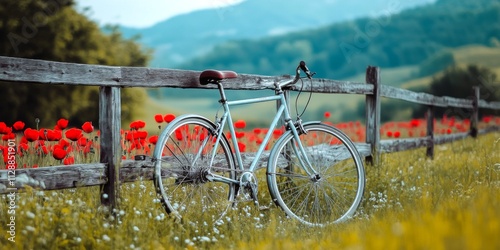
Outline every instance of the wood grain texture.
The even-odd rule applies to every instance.
[[[60,166],[42,167],[34,169],[19,169],[15,171],[16,179],[14,180],[16,185],[17,191],[22,191],[25,186],[29,186],[41,190],[53,190],[103,185],[109,182],[108,173],[108,164],[102,163],[94,163],[92,164],[78,164],[67,166],[66,165]],[[119,175],[119,183],[133,182],[143,180],[153,180],[154,165],[150,157],[147,155],[143,161],[127,160],[122,161],[118,171]],[[0,170],[0,194],[5,194],[13,191],[8,184],[8,170]],[[371,151],[370,145],[363,143],[355,144],[361,156],[369,155]],[[258,169],[266,168],[269,156],[269,151],[265,151],[258,162]],[[255,153],[244,153],[242,155],[243,165],[249,166],[255,157]],[[167,157],[165,160],[170,161]]]
[[[116,207],[119,195],[120,177],[120,170],[122,150],[120,139],[121,135],[120,131],[121,127],[121,89],[117,87],[101,86],[99,92],[99,126],[101,135],[100,136],[100,163],[107,163],[107,177],[108,181],[102,185],[102,193],[107,195],[101,195],[101,203],[112,208]]]

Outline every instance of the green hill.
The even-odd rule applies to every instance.
[[[493,41],[500,39],[500,0],[441,0],[434,3],[396,13],[397,7],[388,7],[386,11],[376,18],[362,18],[347,22],[338,23],[325,27],[255,40],[240,40],[219,45],[209,53],[180,66],[180,68],[191,69],[219,68],[230,69],[243,73],[251,73],[269,75],[276,75],[290,72],[299,60],[305,60],[318,73],[318,77],[340,79],[352,76],[364,71],[367,65],[377,65],[381,67],[388,68],[419,64],[444,50],[474,44],[490,46]]]
[[[496,47],[488,47],[480,45],[468,45],[447,51],[453,56],[454,61],[453,63],[458,66],[464,66],[473,64],[486,67],[490,69],[498,76],[500,76],[500,46]],[[409,80],[403,81],[399,81],[399,86],[403,88],[410,89],[425,89],[431,82],[433,77],[439,76],[441,74],[441,70],[432,75],[425,76],[416,78]],[[450,65],[444,65],[447,66],[452,66]]]
[[[191,12],[173,17],[147,28],[139,29],[120,27],[126,37],[132,37],[137,34],[141,36],[140,41],[145,45],[154,49],[153,59],[150,65],[154,67],[174,67],[195,57],[208,52],[217,44],[233,40],[244,39],[254,39],[323,26],[338,22],[369,15],[372,13],[384,10],[392,0],[364,0],[346,1],[316,0],[312,3],[301,0],[245,0],[236,4],[224,7],[217,6],[222,1],[213,1],[213,8]],[[420,0],[416,1],[400,1],[397,7],[403,9],[428,3],[436,0]]]
[[[334,96],[327,94],[314,94],[308,110],[309,119],[320,119],[325,111],[331,112],[332,116],[331,120],[335,122],[360,119],[363,119],[363,114],[362,103],[364,103],[364,96],[339,94]],[[176,98],[166,96],[160,99],[150,98],[145,109],[146,111],[143,115],[144,120],[153,120],[154,114],[159,113],[165,114],[168,113],[180,114],[187,113],[194,113],[204,115],[212,119],[217,109],[216,92],[203,90],[208,93],[209,97],[200,97],[191,99],[180,107],[174,104],[178,101]],[[490,68],[493,71],[500,77],[500,47],[488,47],[480,45],[469,45],[446,51],[453,55],[455,65],[464,65],[474,64]],[[419,77],[414,77],[419,71],[420,65],[414,65],[412,66],[406,66],[390,68],[381,68],[381,78],[383,84],[412,90],[425,92],[434,77],[439,76],[442,72],[437,72],[431,75]],[[264,125],[260,119],[264,116],[272,116],[273,112],[273,103],[256,106],[244,106],[238,107],[234,110],[233,114],[236,119],[244,119],[254,124],[260,125]],[[412,105],[406,102],[400,101],[399,109],[388,112],[381,112],[386,115],[390,113],[390,120],[405,120],[410,118]],[[364,82],[365,76],[363,72],[346,80]],[[300,100],[302,106],[305,102],[305,95],[303,94]],[[187,94],[196,90],[189,89],[187,90],[180,90]],[[154,127],[154,122],[150,122],[152,130]],[[433,62],[428,61],[422,64],[428,64]],[[259,94],[270,93],[259,91]],[[247,93],[252,91],[239,91]]]
[[[383,84],[417,90],[423,90],[430,82],[433,76],[452,64],[462,65],[477,64],[491,68],[500,76],[500,49],[498,45],[500,38],[500,0],[462,0],[458,1],[440,0],[434,4],[403,11],[397,14],[372,19],[364,18],[312,30],[254,40],[235,41],[218,46],[211,52],[179,68],[202,70],[208,68],[231,69],[241,73],[251,73],[267,75],[278,75],[291,72],[299,60],[306,60],[311,69],[318,73],[317,77],[335,79],[344,79],[364,82],[364,72],[367,65],[376,65],[381,67]],[[315,94],[309,110],[310,116],[319,117],[325,111],[332,112],[332,121],[362,119],[364,111],[363,96],[341,95],[321,95]],[[161,105],[170,107],[180,98],[197,98],[192,102],[184,104],[180,109],[175,106],[178,113],[198,113],[212,117],[216,109],[217,92],[194,90],[166,89],[154,93],[165,100]],[[233,114],[258,123],[261,117],[272,114],[272,108],[254,107],[240,107]],[[401,103],[402,109],[383,113],[390,116],[382,119],[407,119],[410,115],[408,103]],[[255,91],[240,91],[232,93],[234,98],[256,95]],[[378,23],[381,28],[376,32],[370,28]],[[370,38],[363,41],[363,33]]]

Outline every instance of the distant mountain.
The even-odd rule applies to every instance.
[[[214,45],[231,40],[254,38],[254,39],[307,29],[314,28],[337,22],[355,19],[361,17],[393,14],[409,7],[430,3],[436,0],[401,1],[385,0],[352,0],[348,1],[332,0],[317,0],[313,1],[297,0],[247,0],[232,6],[197,11],[173,17],[148,28],[140,29],[121,27],[124,36],[128,38],[138,34],[142,37],[139,42],[155,50],[151,67],[174,67],[193,57],[210,51]]]
[[[244,73],[271,75],[277,75],[290,72],[299,60],[306,60],[312,70],[317,71],[317,77],[341,79],[356,75],[364,71],[367,65],[375,65],[386,68],[417,65],[445,50],[472,44],[496,46],[500,39],[500,0],[439,0],[435,3],[404,10],[395,14],[371,18],[365,17],[321,27],[255,40],[239,40],[217,45],[211,52],[191,60],[177,68],[201,70],[205,68],[214,68],[229,69]]]

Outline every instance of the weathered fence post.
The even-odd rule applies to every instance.
[[[101,135],[100,140],[101,151],[100,152],[100,162],[107,164],[107,183],[101,186],[101,204],[109,207],[112,212],[116,207],[119,194],[119,182],[121,159],[120,129],[121,125],[121,102],[120,87],[106,87],[100,86],[99,105],[99,127]]]
[[[380,70],[378,67],[368,66],[366,70],[366,82],[374,86],[372,95],[366,95],[366,143],[371,144],[371,155],[366,157],[366,161],[373,165],[379,164],[380,148],[380,96]]]
[[[426,130],[427,128],[426,134],[428,138],[429,136],[429,144],[427,145],[426,156],[431,158],[432,160],[434,157],[434,106],[428,106],[426,117],[427,125]]]
[[[470,127],[470,135],[474,138],[476,138],[478,134],[478,128],[479,106],[480,94],[480,90],[479,86],[473,86],[473,90],[472,113]]]

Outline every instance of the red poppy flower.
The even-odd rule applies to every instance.
[[[387,131],[386,135],[389,137],[392,137],[393,135],[392,131]]]
[[[146,139],[148,134],[146,131],[137,131],[136,137],[137,135],[136,139]]]
[[[63,164],[66,165],[70,165],[74,164],[75,160],[73,156],[69,157],[68,156],[65,160],[64,158]]]
[[[175,132],[176,139],[180,141],[184,139],[182,138],[184,138],[181,130],[179,129],[178,128]]]
[[[3,134],[2,139],[3,141],[7,141],[13,139],[15,139],[15,134],[13,133],[9,133],[4,135]]]
[[[491,116],[486,116],[482,118],[483,122],[488,123],[490,123],[492,121],[493,117]]]
[[[24,135],[28,141],[32,142],[38,140],[39,138],[39,131],[38,131],[34,129],[28,128],[24,131]]]
[[[162,123],[164,120],[162,115],[160,114],[156,114],[154,117],[155,121],[158,123]]]
[[[283,133],[284,132],[280,129],[275,129],[273,132],[273,136],[276,138],[282,135]]]
[[[93,153],[94,151],[94,149],[92,141],[88,141],[87,146],[86,144],[84,149],[83,147],[83,153],[86,155],[91,152]]]
[[[20,143],[19,146],[18,150],[20,150],[20,152],[24,152],[22,151],[26,152],[27,151],[29,147],[28,144],[24,143]]]
[[[129,141],[133,141],[134,139],[134,137],[135,131],[128,131],[130,132],[126,132],[124,136],[125,136],[125,140]]]
[[[67,128],[69,121],[66,119],[62,118],[58,120],[56,124],[58,129],[62,130],[66,128]]]
[[[332,138],[330,142],[330,145],[336,145],[340,144],[340,140],[337,138]]]
[[[327,112],[324,112],[324,117],[326,118],[330,118],[331,117],[331,113],[329,111],[325,111]]]
[[[82,130],[75,128],[71,128],[65,132],[66,138],[67,138],[73,141],[77,141],[79,139],[83,136],[82,131]]]
[[[243,120],[239,120],[234,123],[235,128],[242,129],[244,129],[246,126],[246,122]]]
[[[245,152],[246,150],[246,145],[244,143],[238,142],[238,147],[240,152]]]
[[[82,147],[85,147],[87,145],[88,141],[88,139],[84,137],[82,137],[78,139],[78,145]]]
[[[254,128],[253,130],[254,134],[259,134],[263,131],[259,128]]]
[[[61,140],[62,136],[62,131],[60,130],[47,130],[46,140],[47,139],[49,141],[57,141]]]
[[[158,140],[158,135],[153,135],[155,136],[151,136],[149,139],[149,142],[154,145],[156,145],[156,144]]]
[[[208,135],[207,133],[200,133],[199,137],[199,141],[204,141]]]
[[[135,121],[130,124],[130,128],[133,129],[138,130],[145,127],[145,122],[140,120],[136,121]]]
[[[8,128],[5,122],[0,122],[0,134],[7,134],[7,128]]]
[[[68,147],[70,144],[67,140],[63,139],[60,139],[58,144],[55,146],[58,146],[64,149]]]
[[[62,148],[60,147],[54,147],[54,149],[52,153],[53,157],[57,160],[61,160],[66,157],[67,152]]]
[[[236,131],[235,133],[237,138],[243,138],[245,136],[245,132],[240,132]]]
[[[172,114],[166,114],[164,117],[164,121],[168,123],[172,121],[176,118],[176,116]]]
[[[85,122],[82,126],[82,130],[86,133],[90,133],[94,131],[94,126],[93,128],[92,122]]]
[[[25,123],[21,121],[16,121],[13,125],[13,127],[14,129],[19,131],[24,129],[25,125]]]
[[[2,130],[1,128],[0,134],[8,134],[12,133],[12,127],[9,127],[8,126],[4,127]]]
[[[413,127],[419,127],[420,125],[420,120],[414,119],[413,118],[410,122],[410,126]]]
[[[395,131],[394,133],[394,137],[397,138],[399,138],[401,134],[400,133],[399,131]]]
[[[37,145],[36,148],[39,156],[42,152],[44,154],[48,154],[48,150],[46,146],[44,145]]]

